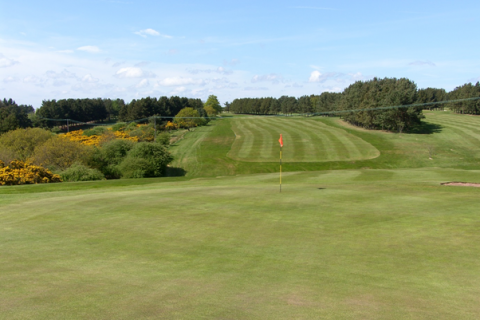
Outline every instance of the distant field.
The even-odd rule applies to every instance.
[[[380,153],[374,146],[358,137],[342,129],[330,126],[322,122],[305,118],[252,117],[231,119],[232,129],[235,134],[235,139],[228,156],[235,160],[255,162],[268,162],[279,161],[279,145],[278,140],[281,133],[285,146],[282,157],[285,162],[309,162],[363,160],[378,157]]]

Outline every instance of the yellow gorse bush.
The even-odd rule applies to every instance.
[[[59,135],[72,141],[80,142],[85,145],[92,146],[99,146],[104,139],[101,137],[104,135],[95,135],[87,136],[83,134],[83,130],[78,130]],[[114,131],[113,133],[117,139],[121,139],[130,140],[135,142],[139,142],[137,137],[131,137],[126,133],[122,131]],[[112,130],[109,128],[110,132]]]
[[[61,178],[58,174],[53,174],[51,171],[40,166],[34,165],[30,163],[17,160],[11,161],[7,167],[4,162],[0,160],[0,185],[11,185],[34,184],[41,183],[62,182]]]

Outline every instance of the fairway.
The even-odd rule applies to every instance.
[[[379,156],[379,151],[369,143],[354,135],[349,133],[342,129],[330,126],[320,121],[303,118],[283,117],[246,117],[232,119],[232,128],[235,134],[235,139],[228,156],[236,160],[254,162],[268,162],[279,161],[279,145],[277,141],[282,133],[285,148],[282,157],[284,162],[311,162],[334,161],[346,161],[372,159]]]
[[[477,319],[480,312],[480,216],[478,212],[480,189],[440,186],[445,181],[480,182],[480,171],[422,169],[418,170],[344,170],[285,174],[283,193],[278,193],[276,173],[161,183],[161,179],[152,179],[149,184],[135,185],[140,180],[131,180],[132,185],[117,185],[106,182],[87,183],[88,188],[73,184],[1,188],[11,194],[0,194],[0,319],[335,319]],[[61,191],[70,186],[84,189]]]

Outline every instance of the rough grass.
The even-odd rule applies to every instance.
[[[351,170],[293,173],[285,173],[283,193],[279,194],[276,173],[184,181],[145,180],[152,183],[112,186],[105,182],[91,182],[89,188],[63,191],[62,185],[26,186],[31,192],[3,194],[4,190],[22,190],[0,188],[0,319],[263,319],[477,319],[480,312],[480,217],[478,213],[478,188],[440,186],[445,181],[480,181],[480,171],[444,169],[405,170]]]

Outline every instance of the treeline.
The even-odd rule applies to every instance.
[[[118,99],[114,100],[108,99],[73,99],[51,100],[44,100],[41,106],[36,112],[37,117],[41,118],[56,119],[70,119],[83,122],[98,121],[116,119],[120,121],[130,121],[155,116],[173,117],[181,110],[188,107],[198,111],[201,117],[206,117],[207,115],[204,109],[204,105],[201,99],[194,99],[175,96],[169,97],[163,96],[158,99],[149,97],[133,100],[129,103],[125,103],[123,99]],[[56,122],[44,122],[44,126],[52,127],[60,124]]]
[[[474,85],[471,83],[464,84],[463,86],[457,87],[452,91],[448,93],[448,100],[465,99],[467,98],[480,97],[480,83],[478,82]],[[480,114],[480,100],[476,100],[466,101],[449,104],[448,107],[452,110],[457,113],[466,114]]]
[[[364,82],[359,81],[347,88],[341,93],[324,92],[319,95],[306,95],[299,98],[288,96],[283,96],[279,98],[268,97],[262,98],[245,98],[235,99],[230,103],[226,103],[225,111],[240,114],[272,115],[293,113],[306,115],[310,114],[337,111],[342,111],[338,103],[344,95],[354,94],[355,89],[350,89],[353,85],[358,87],[360,83],[372,83],[372,87],[377,87],[369,94],[376,94],[375,90],[380,91],[387,91],[391,89],[386,87],[391,86],[392,82],[401,82],[408,81],[412,84],[414,83],[407,79],[380,79],[376,78],[372,80]],[[468,83],[449,92],[444,89],[433,88],[419,89],[415,89],[416,93],[415,98],[407,100],[413,104],[428,103],[477,97],[480,97],[480,84],[478,81],[476,84]],[[426,106],[422,109],[429,109],[448,108],[453,111],[458,113],[475,114],[480,114],[480,100],[475,100],[446,104],[434,104]],[[374,106],[386,106],[382,103]],[[385,89],[380,87],[386,85]],[[348,89],[349,93],[345,94]]]
[[[335,93],[325,92],[320,95],[303,96],[297,99],[297,98],[289,96],[282,96],[278,98],[269,97],[265,98],[246,98],[236,99],[226,106],[225,111],[242,114],[270,115],[299,113],[304,114],[317,113],[334,110],[334,106],[340,97],[341,93]]]
[[[40,118],[57,119],[70,119],[83,122],[87,122],[97,120],[104,120],[117,117],[121,109],[125,104],[122,99],[118,99],[114,100],[97,98],[98,99],[90,99],[72,99],[50,100],[44,100],[40,108],[36,112],[36,116]],[[59,124],[52,122],[44,122],[44,126],[50,127]]]
[[[191,108],[197,111],[201,117],[207,117],[202,100],[183,97],[173,96],[169,98],[165,96],[163,96],[158,99],[149,97],[136,100],[132,100],[129,104],[124,105],[120,110],[118,116],[118,120],[123,121],[130,121],[150,117],[155,115],[167,117],[172,117],[178,114],[183,108]]]

